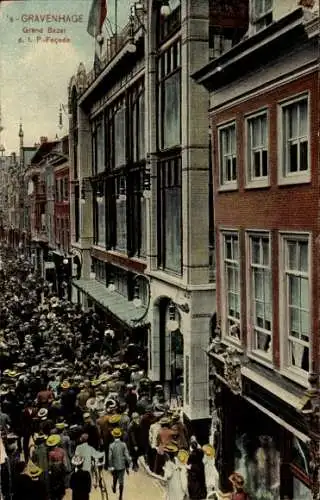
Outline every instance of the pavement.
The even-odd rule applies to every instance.
[[[144,469],[140,467],[140,469],[136,472],[130,471],[129,476],[125,474],[125,482],[123,500],[164,500],[164,490],[157,481],[148,475]],[[119,493],[113,494],[111,489],[112,477],[109,472],[104,472],[104,476],[108,493],[108,500],[118,500],[119,496]],[[90,500],[107,500],[105,496],[103,499],[98,488],[97,490],[92,490],[90,497]],[[72,496],[70,490],[68,490],[64,500],[71,500]]]

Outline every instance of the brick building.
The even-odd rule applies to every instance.
[[[287,498],[298,500],[319,499],[320,436],[319,413],[316,409],[319,402],[319,229],[319,156],[318,141],[319,119],[319,15],[312,1],[303,9],[294,2],[261,2],[252,0],[249,31],[241,42],[207,65],[193,76],[210,91],[210,120],[211,124],[217,271],[217,317],[219,328],[209,351],[213,425],[218,452],[217,460],[223,492],[230,489],[228,475],[236,469],[245,477],[247,490],[256,498],[263,498],[264,490],[272,499]]]

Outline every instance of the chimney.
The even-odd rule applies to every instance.
[[[46,143],[48,141],[48,137],[44,136],[41,136],[40,139],[40,144]]]

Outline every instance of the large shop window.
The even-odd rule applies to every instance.
[[[158,74],[159,118],[160,116],[159,125],[158,137],[159,147],[161,150],[170,148],[181,144],[181,48],[180,39],[159,55],[158,66]]]
[[[114,112],[114,167],[118,168],[125,165],[126,161],[126,113],[125,98],[118,102],[117,106]]]
[[[226,335],[237,341],[240,341],[240,273],[239,250],[239,239],[238,234],[223,234],[224,275],[223,278],[224,281],[225,297]]]
[[[287,365],[291,368],[303,372],[309,372],[310,326],[310,294],[309,289],[310,285],[309,280],[309,246],[308,239],[297,239],[289,236],[284,238],[285,264],[285,318],[288,344],[287,359]]]
[[[132,103],[132,159],[134,163],[143,160],[145,157],[145,98],[143,86],[141,83],[134,91],[132,97],[133,102]]]
[[[248,325],[252,325],[252,348],[260,355],[271,358],[272,352],[272,332],[271,328],[272,322],[271,278],[270,255],[270,243],[268,235],[250,235],[250,275],[251,293],[250,297],[251,307],[251,313]]]
[[[264,500],[267,498],[271,500],[278,500],[280,497],[280,457],[279,444],[275,442],[274,437],[266,434],[257,434],[254,429],[241,434],[239,429],[236,441],[235,466],[235,470],[243,476],[245,480],[245,489],[250,498],[257,500]],[[250,420],[254,421],[252,416]]]
[[[106,247],[106,219],[105,215],[106,211],[105,200],[105,188],[104,183],[99,183],[99,186],[96,186],[95,191],[94,207],[95,209],[95,244],[104,248]],[[97,198],[97,194],[99,194],[98,201]]]
[[[128,175],[128,199],[127,197],[128,207],[127,211],[128,219],[128,250],[130,255],[136,255],[144,258],[146,255],[146,206],[145,199],[143,196],[143,169],[140,168],[135,170],[130,171]]]
[[[104,155],[104,138],[103,121],[99,120],[98,122],[94,123],[93,128],[92,138],[93,142],[93,175],[103,172],[105,170]]]
[[[177,157],[163,161],[158,163],[158,181],[159,199],[160,201],[158,211],[158,266],[166,270],[181,274],[182,270],[182,209],[181,205],[182,201],[181,196],[181,158]]]
[[[126,179],[124,175],[119,175],[121,176],[116,177],[116,249],[120,251],[126,251],[127,245],[127,208],[126,185]]]

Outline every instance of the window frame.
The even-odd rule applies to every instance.
[[[229,342],[234,344],[239,347],[241,345],[242,337],[242,318],[241,295],[241,278],[240,273],[241,273],[240,250],[240,231],[237,229],[220,229],[220,254],[222,257],[220,260],[220,272],[222,288],[221,301],[222,306],[221,315],[223,328],[222,333],[225,339]],[[239,335],[239,339],[229,333],[229,328],[228,324],[229,320],[234,320],[229,318],[228,309],[228,294],[226,274],[225,241],[226,237],[231,237],[237,237],[238,241],[238,278],[239,300],[239,320],[234,323],[238,324],[240,330]],[[227,259],[231,261],[233,259]]]
[[[312,294],[312,269],[313,265],[312,258],[312,234],[307,232],[285,232],[279,233],[280,244],[279,245],[280,256],[279,261],[279,293],[280,323],[279,327],[281,344],[280,357],[281,372],[286,376],[304,387],[308,387],[308,376],[311,370],[312,362],[312,319],[313,315]],[[308,270],[309,308],[309,341],[308,345],[309,351],[309,370],[308,372],[289,364],[290,353],[289,346],[289,310],[287,278],[288,274],[286,269],[287,241],[308,242]]]
[[[271,24],[272,24],[273,20],[274,1],[272,0],[271,1],[271,6],[268,10],[264,9],[260,14],[257,14],[257,3],[260,1],[260,2],[265,4],[266,0],[256,0],[252,0],[253,4],[253,23],[255,27],[256,32],[260,31],[265,28]],[[270,17],[271,15],[271,20],[269,23],[267,19],[268,15]]]
[[[237,126],[237,122],[235,118],[224,123],[222,123],[217,125],[217,148],[218,154],[219,176],[219,191],[236,190],[238,189],[239,175],[239,167],[238,163],[239,163],[237,143],[237,132],[238,134]],[[232,127],[235,126],[235,148],[236,170],[236,180],[227,181],[223,181],[224,175],[223,177],[222,162],[221,133],[225,130]]]
[[[246,282],[248,285],[246,296],[247,296],[247,317],[248,345],[250,354],[259,360],[270,365],[273,360],[273,342],[274,338],[273,325],[273,312],[274,308],[273,301],[272,250],[272,237],[270,231],[258,230],[248,230],[246,233]],[[271,336],[271,345],[269,353],[265,353],[262,350],[255,348],[256,341],[255,340],[257,326],[254,320],[255,310],[254,303],[255,299],[254,294],[254,279],[253,268],[261,268],[269,271],[270,283],[271,314],[270,319],[270,331],[264,328],[258,327],[258,330]],[[253,263],[252,258],[252,244],[253,238],[268,239],[269,265]]]
[[[270,129],[270,117],[268,108],[263,108],[253,113],[247,114],[245,117],[244,152],[245,150],[245,165],[246,183],[245,188],[251,188],[270,187],[270,143],[269,139]],[[250,121],[262,116],[266,116],[267,124],[266,128],[267,132],[266,142],[267,158],[267,176],[255,177],[252,175],[253,165],[252,151],[251,144]],[[259,151],[263,151],[262,147]]]
[[[278,142],[278,163],[279,167],[278,174],[278,183],[282,185],[287,184],[298,184],[311,182],[311,169],[312,165],[311,146],[311,130],[310,99],[310,91],[305,91],[290,97],[278,103],[278,117],[277,121],[279,141]],[[284,111],[285,108],[306,99],[307,99],[307,129],[308,151],[307,157],[308,163],[308,169],[291,173],[287,171],[287,167],[284,160],[286,144],[286,140],[283,127]]]

